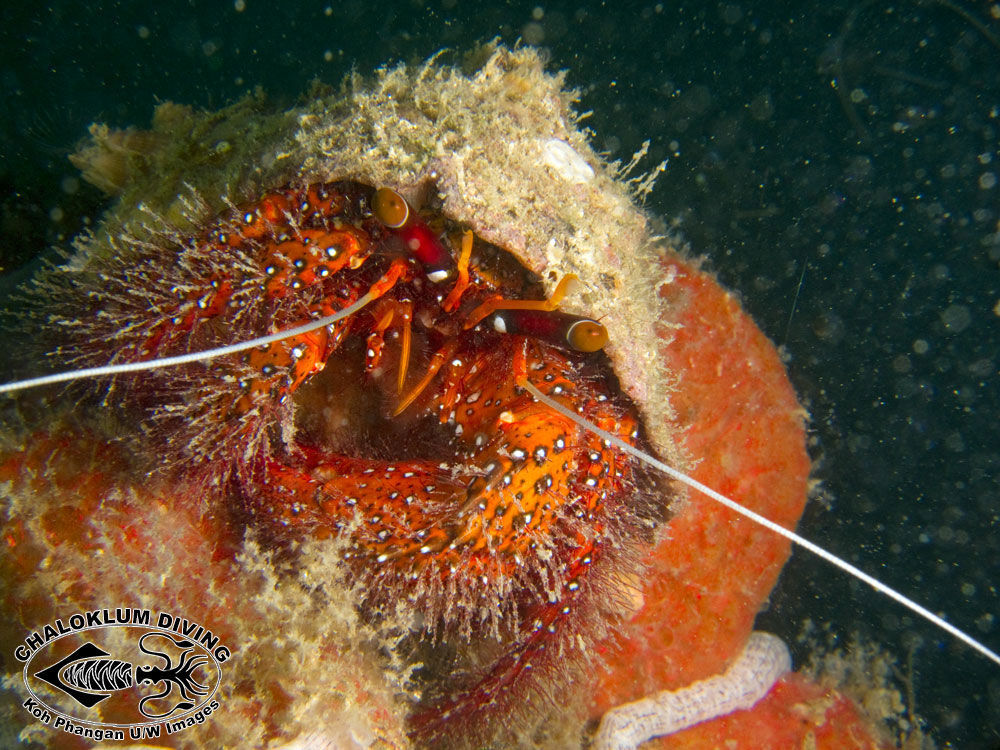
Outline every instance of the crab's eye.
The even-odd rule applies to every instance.
[[[375,217],[401,240],[405,251],[421,263],[429,280],[436,284],[452,277],[455,267],[455,262],[450,251],[440,240],[421,217],[411,209],[406,200],[396,191],[390,188],[384,187],[377,190],[372,202],[372,206]]]
[[[581,319],[573,323],[566,332],[565,336],[567,344],[574,350],[582,352],[595,352],[600,350],[607,344],[609,337],[606,327],[596,321],[589,319]]]
[[[377,190],[373,200],[373,210],[376,217],[382,224],[391,229],[400,229],[406,225],[410,217],[410,209],[405,199],[396,191],[390,188],[384,187]]]

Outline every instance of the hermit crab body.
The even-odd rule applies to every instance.
[[[193,366],[119,378],[108,400],[129,418],[149,422],[152,440],[168,446],[156,471],[202,477],[218,504],[277,549],[311,538],[338,540],[358,588],[358,605],[376,619],[403,608],[421,612],[423,624],[413,647],[429,655],[444,647],[468,664],[466,676],[432,667],[422,671],[425,694],[418,733],[436,736],[462,716],[477,716],[500,702],[516,703],[544,677],[550,690],[554,677],[547,652],[558,655],[564,676],[614,618],[607,613],[628,611],[627,587],[608,585],[617,577],[638,576],[638,554],[667,512],[670,496],[628,455],[536,400],[517,382],[524,377],[582,417],[637,447],[649,449],[638,414],[620,388],[601,346],[606,335],[597,321],[551,309],[555,302],[530,298],[543,292],[537,279],[506,252],[459,229],[440,215],[421,216],[397,193],[348,180],[273,189],[256,202],[233,208],[196,236],[158,243],[124,243],[100,295],[101,310],[81,314],[75,361],[95,365],[111,345],[119,362],[163,357],[292,328],[368,299],[368,306],[318,330]],[[461,236],[461,251],[452,253],[447,235]],[[102,341],[102,348],[88,351],[87,341]]]

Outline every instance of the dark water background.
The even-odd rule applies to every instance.
[[[155,102],[167,99],[214,109],[261,85],[279,105],[291,105],[314,77],[334,84],[353,67],[363,73],[384,62],[422,59],[444,46],[461,51],[495,36],[510,44],[520,37],[550,50],[553,68],[568,68],[570,84],[581,88],[597,148],[624,159],[650,138],[649,164],[671,160],[647,206],[678,226],[773,339],[787,349],[791,377],[812,414],[815,449],[829,507],[814,503],[800,527],[804,534],[917,599],[991,645],[1000,649],[1000,434],[997,426],[1000,298],[1000,3],[944,1],[721,3],[712,2],[614,3],[318,2],[121,3],[56,1],[40,7],[0,0],[0,264],[8,274],[100,213],[102,196],[78,180],[64,155],[94,119],[119,126],[147,124]],[[844,643],[856,631],[904,657],[913,644],[916,708],[929,722],[939,746],[986,748],[1000,744],[1000,668],[820,562],[797,552],[760,624],[794,642],[805,620],[830,624]]]

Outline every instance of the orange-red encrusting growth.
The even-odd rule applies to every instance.
[[[702,750],[706,748],[725,748],[733,746],[752,748],[777,748],[792,750],[889,750],[894,744],[881,740],[853,701],[833,689],[824,687],[797,673],[791,673],[777,683],[767,695],[749,711],[738,711],[713,721],[703,723],[677,733],[650,745],[665,750]]]
[[[805,441],[805,416],[775,347],[711,275],[676,255],[665,259],[659,293],[668,311],[663,321],[666,333],[659,354],[668,370],[678,378],[671,402],[683,449],[692,460],[691,476],[788,528],[794,528],[807,501],[810,464]],[[741,650],[790,552],[791,543],[706,497],[693,493],[678,506],[649,557],[651,567],[641,586],[643,605],[614,640],[625,652],[595,692],[594,716],[618,704],[662,690],[674,690],[723,671]],[[756,708],[743,721],[725,724],[718,737],[749,742],[754,746],[790,747],[757,743]],[[799,739],[821,730],[799,719],[788,720],[800,728]],[[660,741],[660,747],[706,747],[669,738]],[[709,729],[695,729],[689,735],[707,743]],[[776,722],[761,711],[760,727]],[[870,747],[866,745],[827,745],[831,747]],[[847,736],[863,736],[853,727]],[[787,686],[780,695],[792,694]]]

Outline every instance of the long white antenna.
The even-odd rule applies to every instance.
[[[1000,665],[1000,655],[918,603],[825,549],[744,506],[598,427],[542,392],[523,376],[517,382],[538,400],[598,436],[645,463],[798,545],[892,599]],[[358,311],[372,300],[369,292],[351,305],[338,312],[303,325],[251,340],[218,348],[150,361],[118,364],[57,373],[0,385],[0,394],[13,392],[60,382],[168,367],[198,361],[204,361],[267,345],[273,342],[303,334],[331,324]]]
[[[331,324],[358,311],[373,299],[369,292],[351,305],[333,314],[296,327],[265,336],[234,344],[208,350],[146,361],[123,363],[62,372],[23,380],[0,384],[0,394],[9,393],[46,385],[82,379],[164,368],[199,361],[204,361],[267,345],[274,342],[313,331]]]
[[[536,399],[627,453],[703,494],[813,553],[829,563],[866,583],[874,589],[894,600],[1000,665],[1000,655],[921,605],[844,560],[796,533],[745,507],[735,501],[625,442],[613,434],[603,430],[543,393],[523,376],[517,383],[527,389]]]

